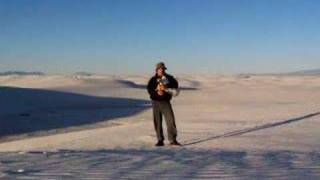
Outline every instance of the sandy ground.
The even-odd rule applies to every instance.
[[[181,94],[172,101],[175,112],[178,130],[178,140],[184,145],[178,148],[168,146],[161,148],[154,148],[155,139],[150,102],[144,86],[149,78],[145,76],[121,76],[4,76],[0,78],[0,178],[11,179],[144,179],[265,179],[320,179],[320,107],[320,76],[221,76],[189,75],[177,76],[182,88]]]

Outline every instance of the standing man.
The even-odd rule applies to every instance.
[[[163,62],[161,62],[156,65],[156,74],[149,80],[147,88],[149,94],[152,101],[153,112],[154,126],[157,136],[158,141],[156,146],[164,146],[164,138],[162,124],[162,119],[164,114],[167,127],[168,139],[171,145],[182,146],[177,140],[177,130],[175,122],[175,118],[173,110],[170,101],[172,97],[178,95],[178,82],[174,77],[170,75],[165,72],[167,68]]]

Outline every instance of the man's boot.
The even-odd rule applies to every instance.
[[[160,146],[164,146],[164,142],[162,141],[158,141],[157,144],[154,145],[159,147]]]
[[[170,145],[177,146],[182,146],[177,140],[175,140],[171,142],[170,141]]]

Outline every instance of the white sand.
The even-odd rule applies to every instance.
[[[281,179],[318,178],[320,174],[320,130],[320,108],[320,77],[304,76],[253,76],[249,78],[238,76],[178,76],[180,85],[185,88],[178,97],[171,101],[174,107],[178,129],[178,140],[186,146],[179,148],[166,147],[162,148],[152,147],[156,141],[148,95],[143,87],[149,78],[144,76],[121,76],[94,76],[90,77],[72,76],[0,76],[0,86],[10,86],[0,89],[0,147],[0,177],[35,177],[93,178],[99,179],[118,178],[151,178],[155,176],[170,179],[193,178],[240,178],[277,178]],[[39,162],[25,170],[25,164],[30,161]],[[5,161],[20,159],[21,163],[6,164]],[[49,152],[51,158],[40,153],[29,153],[34,151]],[[56,163],[65,168],[57,169]],[[24,169],[23,173],[15,172],[20,169]],[[17,154],[17,152],[26,152],[26,154]],[[116,170],[112,167],[124,167]],[[20,133],[22,128],[26,133]]]

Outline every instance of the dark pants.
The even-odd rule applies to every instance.
[[[177,130],[175,122],[175,119],[172,107],[170,102],[168,101],[152,101],[153,109],[154,127],[159,141],[163,141],[164,139],[162,124],[163,115],[164,115],[167,127],[168,137],[169,141],[172,142],[176,140],[177,136]]]

